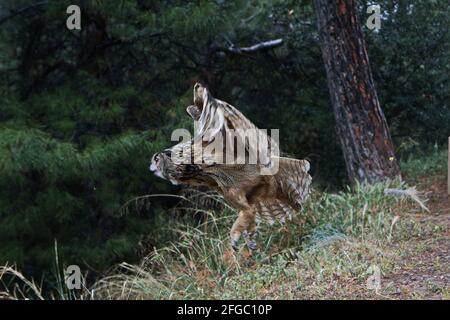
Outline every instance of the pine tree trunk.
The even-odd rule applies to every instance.
[[[348,175],[352,183],[359,182],[373,183],[379,181],[400,176],[400,170],[394,152],[393,145],[386,120],[378,100],[369,64],[367,52],[357,11],[357,0],[314,0],[321,47],[326,70],[329,90],[337,127],[337,132],[343,149]]]

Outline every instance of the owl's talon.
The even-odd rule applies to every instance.
[[[231,242],[231,246],[234,251],[237,252],[238,252],[238,242],[236,240],[232,240]]]
[[[257,245],[255,241],[249,241],[248,243],[247,241],[247,246],[250,250],[255,251],[257,249]]]

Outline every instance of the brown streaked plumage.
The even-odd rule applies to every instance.
[[[195,137],[192,141],[181,143],[164,152],[155,154],[152,159],[151,169],[155,174],[176,184],[203,185],[215,190],[222,195],[228,204],[240,212],[230,231],[231,245],[235,250],[241,234],[246,239],[247,245],[252,250],[256,249],[256,224],[258,219],[272,222],[277,219],[283,220],[299,210],[302,202],[308,197],[311,177],[308,173],[309,169],[309,161],[273,156],[268,164],[258,162],[254,164],[224,164],[215,162],[224,154],[202,155],[202,162],[192,162],[192,153],[184,153],[185,161],[174,161],[175,156],[181,154],[180,150],[189,150],[193,144]],[[213,98],[206,88],[196,83],[194,90],[194,105],[187,108],[187,112],[194,120],[199,122],[199,129],[197,135],[203,138],[203,147],[220,135],[226,136],[230,129],[254,129],[258,130],[256,126],[234,107],[223,101]],[[261,174],[261,169],[274,164],[278,164],[278,170],[272,175]],[[276,146],[275,142],[265,135],[271,146]],[[247,152],[255,152],[251,145],[246,147]],[[238,135],[237,139],[246,138]],[[226,146],[222,152],[227,153]]]

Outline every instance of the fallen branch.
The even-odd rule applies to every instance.
[[[430,212],[430,210],[425,206],[424,201],[420,199],[420,195],[418,191],[413,187],[405,190],[399,189],[392,189],[388,188],[384,189],[384,194],[387,195],[393,196],[399,198],[409,198],[413,200],[417,203],[418,203],[420,207],[424,210],[428,212]]]

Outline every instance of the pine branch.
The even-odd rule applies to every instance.
[[[272,48],[279,46],[283,43],[283,38],[278,38],[280,39],[276,39],[258,43],[254,45],[247,47],[235,47],[233,43],[228,47],[227,51],[234,53],[253,53],[257,51],[265,49]]]

